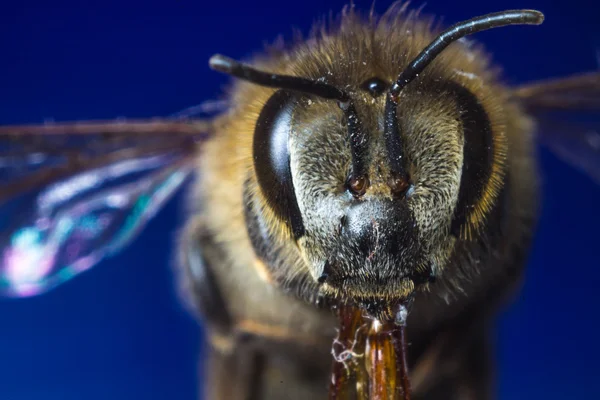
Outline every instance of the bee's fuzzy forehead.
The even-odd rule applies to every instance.
[[[342,89],[352,91],[374,79],[390,83],[394,81],[398,75],[439,33],[439,29],[432,29],[434,19],[422,16],[417,12],[408,12],[405,4],[394,4],[386,13],[379,17],[362,15],[351,7],[345,10],[336,22],[316,25],[309,36],[295,41],[286,46],[279,44],[267,50],[266,56],[257,58],[251,63],[258,68],[287,75],[309,78],[328,83]],[[469,41],[455,42],[432,62],[417,80],[422,83],[430,80],[457,79],[458,81],[477,80],[476,85],[495,79],[496,71],[489,69],[488,56]]]

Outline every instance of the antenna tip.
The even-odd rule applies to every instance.
[[[535,10],[525,10],[525,12],[529,14],[531,18],[531,23],[535,25],[539,25],[543,23],[545,18],[544,14],[542,12]]]
[[[211,69],[221,72],[227,73],[231,73],[234,67],[237,63],[232,59],[228,57],[218,54],[214,54],[209,60],[209,65]]]

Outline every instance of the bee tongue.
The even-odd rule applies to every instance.
[[[403,400],[410,400],[410,384],[408,374],[406,356],[406,339],[405,324],[408,313],[406,304],[402,303],[395,306],[395,320],[382,320],[365,315],[359,308],[347,304],[339,305],[337,310],[340,323],[339,333],[333,344],[332,352],[334,359],[329,395],[330,399],[338,399],[340,393],[352,392],[353,387],[364,388],[364,393],[369,393],[369,398]],[[355,380],[347,379],[348,371]]]

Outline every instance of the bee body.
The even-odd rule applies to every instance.
[[[513,86],[506,83],[488,53],[464,37],[500,26],[542,24],[544,14],[534,10],[508,10],[475,17],[443,29],[398,1],[383,15],[361,15],[350,5],[335,22],[317,25],[309,36],[285,46],[281,40],[247,65],[218,54],[210,58],[209,67],[237,78],[225,101],[203,103],[166,118],[66,122],[0,126],[0,204],[6,216],[0,242],[0,296],[29,297],[51,290],[125,248],[193,175],[194,181],[185,213],[186,224],[179,236],[176,269],[183,302],[202,322],[207,336],[201,398],[235,400],[310,399],[328,396],[330,400],[385,400],[493,399],[494,371],[489,333],[499,308],[519,286],[537,220],[538,197],[537,144],[545,145],[557,156],[600,183],[598,138],[600,71]],[[572,222],[572,201],[583,198],[575,194],[560,201]],[[212,110],[221,113],[204,121],[194,116]],[[519,29],[509,28],[508,39],[520,38]],[[574,246],[564,260],[578,262]],[[560,345],[548,350],[558,361]],[[561,278],[565,261],[556,261]]]

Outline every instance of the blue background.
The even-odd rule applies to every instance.
[[[345,2],[310,0],[300,2],[268,1],[176,2],[124,1],[79,2],[58,0],[1,3],[0,8],[0,124],[41,122],[48,118],[59,120],[165,116],[219,95],[226,78],[207,69],[208,56],[218,52],[238,58],[248,56],[283,32],[289,39],[292,26],[307,30],[312,21],[332,10],[339,11]],[[196,391],[196,373],[201,331],[178,303],[172,285],[172,241],[183,219],[180,196],[170,202],[135,243],[120,254],[47,295],[23,300],[0,300],[0,400],[132,399],[194,399]],[[502,317],[498,331],[499,389],[500,399],[529,399],[600,398],[600,342],[598,338],[600,263],[597,256],[600,220],[600,187],[543,150],[540,156],[545,176],[543,214],[524,290],[517,301]],[[539,8],[548,17],[542,27],[505,28],[476,36],[489,47],[511,83],[564,75],[597,68],[600,43],[599,7],[588,0],[572,0],[567,3],[538,0],[452,1],[430,0],[424,12],[443,16],[448,23],[504,8]],[[357,5],[367,11],[372,2],[357,0]],[[390,3],[379,0],[376,8],[382,12]]]

